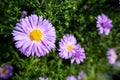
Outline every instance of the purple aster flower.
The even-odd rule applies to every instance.
[[[13,72],[13,67],[10,65],[6,64],[6,65],[3,66],[5,67],[0,67],[0,78],[3,79],[7,79],[12,76]]]
[[[82,71],[80,71],[78,75],[78,80],[80,80],[84,78],[84,72]]]
[[[73,35],[69,34],[71,35],[67,34],[66,35],[65,34],[59,43],[59,49],[57,49],[61,52],[59,52],[59,56],[62,58],[67,59],[71,58],[72,56],[75,52],[75,49],[74,51],[76,44],[76,39]]]
[[[86,57],[85,56],[85,52],[84,48],[83,48],[78,44],[76,47],[75,51],[76,51],[73,55],[71,59],[71,63],[73,63],[75,60],[77,64],[80,64],[80,62],[83,62]]]
[[[28,57],[28,56],[32,55],[33,56],[36,54],[38,57],[43,56],[49,53],[50,50],[55,47],[56,34],[55,29],[53,26],[48,20],[44,19],[43,18],[42,16],[38,16],[34,14],[33,15],[20,19],[20,22],[16,24],[16,26],[13,31],[14,41],[16,42],[15,45],[24,55]]]
[[[39,80],[48,80],[48,78],[40,77],[39,76]]]
[[[117,55],[115,50],[113,49],[109,49],[107,52],[107,56],[109,64],[115,64],[115,63],[117,59]]]
[[[25,10],[24,9],[21,13],[21,18],[23,18],[23,17],[27,16],[27,11]]]
[[[112,19],[111,21],[105,14],[100,14],[102,15],[99,15],[96,17],[97,21],[97,27],[99,32],[97,33],[102,34],[108,35],[110,31],[113,26],[111,23],[112,23]]]
[[[78,80],[74,77],[76,76],[68,76],[66,80]]]

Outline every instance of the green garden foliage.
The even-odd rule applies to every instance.
[[[120,6],[118,1],[116,0],[2,0],[4,1],[0,1],[0,66],[2,66],[5,64],[11,64],[14,68],[14,72],[12,77],[10,77],[10,80],[37,80],[41,76],[49,78],[49,80],[66,80],[66,77],[72,75],[77,76],[80,71],[83,70],[85,74],[84,80],[111,80],[113,79],[113,75],[120,75],[120,66],[116,66],[116,64],[112,65],[108,64],[107,57],[106,53],[109,48],[113,48],[116,50],[118,57],[117,61],[120,65],[119,59],[120,61],[120,10]],[[18,50],[15,46],[13,39],[12,32],[17,22],[19,22],[19,21],[21,17],[21,13],[24,9],[28,12],[27,16],[31,15],[32,14],[36,14],[40,16],[42,16],[50,21],[54,26],[56,30],[56,48],[52,49],[48,55],[41,57],[32,56],[28,57],[25,56],[20,52]],[[86,57],[85,61],[79,64],[79,65],[75,63],[71,64],[69,60],[65,60],[59,57],[58,54],[58,44],[60,40],[65,34],[72,34],[76,37],[77,41],[81,46],[85,48],[85,51]],[[99,15],[99,14],[103,13],[107,15],[112,21],[113,27],[111,30],[110,34],[108,36],[102,35],[98,35],[98,32],[96,26],[96,21],[95,17]]]

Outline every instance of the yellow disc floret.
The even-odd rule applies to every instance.
[[[7,69],[3,68],[2,71],[3,74],[5,74],[9,71]]]
[[[115,55],[113,54],[111,54],[112,59],[116,58],[115,57]]]
[[[42,33],[39,29],[36,29],[31,32],[30,33],[30,39],[36,41],[41,41],[42,39],[43,34]]]
[[[73,47],[72,45],[68,45],[67,48],[68,51],[70,51],[74,48]]]

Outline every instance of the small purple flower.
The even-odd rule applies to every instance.
[[[113,49],[109,49],[107,52],[107,56],[109,64],[115,64],[115,63],[117,59],[118,58],[115,50]]]
[[[75,60],[77,64],[80,64],[80,62],[83,62],[86,57],[85,56],[85,52],[84,48],[83,48],[78,44],[76,47],[75,51],[76,51],[73,55],[71,59],[71,63],[73,63]]]
[[[84,78],[84,72],[82,71],[80,71],[78,75],[78,80],[80,80]]]
[[[65,34],[59,43],[59,50],[58,48],[59,52],[59,56],[62,58],[67,59],[71,58],[74,53],[75,53],[76,39],[73,35],[69,34],[71,35],[67,34],[66,35]]]
[[[13,67],[10,65],[6,64],[6,65],[3,66],[5,67],[0,67],[0,78],[3,79],[7,79],[12,76],[13,72]]]
[[[38,16],[34,14],[31,14],[33,15],[23,18],[20,19],[20,22],[17,23],[15,29],[14,27],[13,33],[12,33],[14,37],[13,38],[16,43],[15,44],[16,48],[20,49],[18,50],[21,51],[25,56],[29,57],[30,55],[34,56],[35,55],[38,57],[43,56],[49,53],[49,51],[51,51],[55,46],[56,35],[55,28],[53,26],[48,20],[44,19],[43,18],[42,16]]]
[[[102,34],[108,35],[110,31],[113,26],[111,23],[112,23],[112,19],[111,21],[105,14],[100,14],[102,15],[99,15],[96,17],[97,21],[97,27],[99,32],[97,33]]]
[[[74,77],[76,76],[69,76],[65,79],[68,80],[78,80]]]
[[[27,12],[28,11],[24,10],[21,12],[21,18],[25,18],[23,17],[27,16]]]
[[[40,77],[39,76],[39,80],[48,80],[48,78]]]

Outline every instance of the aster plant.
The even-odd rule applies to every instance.
[[[109,49],[107,52],[107,57],[109,64],[115,64],[117,59],[118,58],[115,50],[113,49]]]
[[[120,44],[120,23],[119,25],[120,20],[119,17],[120,17],[119,13],[120,7],[115,3],[118,3],[117,0],[109,0],[111,1],[105,0],[30,0],[32,1],[26,0],[2,0],[0,3],[1,7],[0,8],[1,12],[0,21],[0,66],[1,64],[0,71],[1,76],[0,80],[8,79],[9,80],[48,80],[47,75],[50,80],[66,80],[67,78],[71,80],[115,80],[117,79],[112,79],[115,74],[119,76],[120,70],[119,57],[120,47],[119,42]],[[15,69],[13,74],[13,69],[9,69],[4,66],[5,63],[13,64]],[[55,44],[56,39],[60,41],[56,47]],[[106,51],[109,47],[114,47],[114,49]],[[8,72],[12,73],[12,75],[6,77]],[[82,70],[86,73],[79,72],[79,70]],[[57,38],[55,37],[57,32]],[[79,45],[78,42],[76,42],[79,41]],[[12,31],[12,36],[11,34]]]
[[[29,13],[25,10],[24,9],[21,13],[21,18],[23,18],[28,15],[26,14]]]
[[[77,64],[81,64],[79,63],[84,62],[85,57],[86,59],[84,47],[83,49],[78,43],[76,46],[75,52],[72,57],[71,59],[71,63],[73,63],[75,60]]]
[[[64,59],[68,59],[72,57],[72,56],[75,52],[76,44],[77,43],[76,39],[73,35],[69,34],[65,34],[67,35],[64,35],[62,39],[61,39],[59,43],[59,47],[58,52],[59,50],[59,56]]]
[[[28,56],[32,55],[32,56],[36,55],[38,57],[43,56],[49,53],[49,51],[55,47],[56,34],[55,29],[51,23],[46,19],[42,19],[44,18],[42,16],[38,16],[35,14],[31,14],[33,15],[23,18],[22,17],[18,23],[17,23],[15,28],[14,29],[12,35],[13,33],[13,40],[14,38],[16,48],[18,48],[20,52],[21,51],[25,56],[29,57]]]
[[[78,80],[82,80],[84,77],[84,71],[80,71],[78,75]]]
[[[0,78],[3,79],[7,79],[13,75],[13,69],[12,65],[7,64],[5,65],[3,66],[5,67],[0,67]]]
[[[39,76],[39,80],[48,80],[48,78],[40,77]]]
[[[100,14],[102,15],[97,15],[99,16],[95,17],[97,21],[97,25],[96,25],[98,30],[98,34],[102,34],[107,35],[109,34],[112,27],[113,27],[112,22],[112,20],[108,18],[105,14]]]
[[[76,76],[69,76],[65,79],[68,80],[78,80],[74,77]]]

